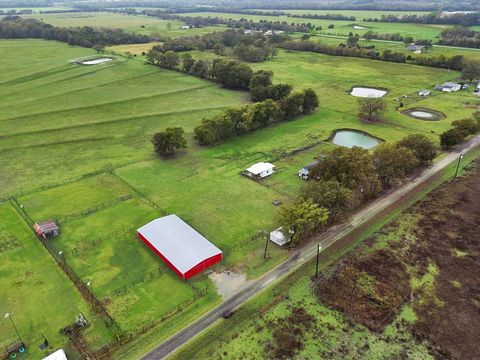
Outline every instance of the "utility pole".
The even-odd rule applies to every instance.
[[[462,152],[458,158],[458,160],[456,168],[455,175],[454,177],[456,178],[458,174],[460,164],[462,157],[463,159],[464,154]]]
[[[318,276],[319,261],[319,257],[321,248],[321,246],[319,243],[317,246],[316,266],[315,277],[316,279]]]
[[[264,259],[266,259],[267,252],[269,240],[268,234],[266,237],[266,240],[264,252]]]
[[[23,340],[22,340],[19,332],[16,326],[10,313],[6,313],[4,317],[7,318],[9,318],[14,329],[18,337],[18,338],[23,345]]]

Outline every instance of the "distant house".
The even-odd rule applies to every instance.
[[[37,234],[41,236],[45,239],[49,239],[55,237],[59,235],[59,228],[56,222],[52,220],[49,220],[37,223],[34,224],[33,229],[35,230]]]
[[[264,178],[273,174],[274,172],[275,165],[272,164],[267,162],[260,162],[253,165],[247,169],[245,171],[245,175],[249,176],[249,177],[258,179],[260,178]]]
[[[245,31],[244,29],[244,34],[246,35],[250,35],[260,33],[262,32],[258,30],[246,29]]]
[[[298,171],[298,176],[303,179],[306,180],[309,178],[311,168],[312,168],[320,162],[318,160],[306,165],[302,168],[302,169]]]
[[[277,35],[285,33],[283,32],[285,31],[277,30],[269,30],[263,33],[265,34],[263,35],[267,36],[271,36],[277,34]]]
[[[181,26],[182,31],[183,30],[186,30],[190,29],[190,26],[188,25],[183,25],[185,26]]]
[[[406,46],[406,50],[410,51],[415,52],[419,51],[421,53],[423,49],[423,46],[417,45],[412,43]]]
[[[451,82],[445,82],[442,87],[442,91],[447,92],[455,92],[461,90],[461,87],[463,87],[459,84]]]
[[[424,89],[424,90],[419,91],[418,95],[424,97],[429,96],[431,93],[431,91],[429,90]]]
[[[288,243],[291,239],[290,235],[286,235],[284,232],[282,227],[279,228],[271,232],[270,231],[269,240],[280,246],[282,246]]]

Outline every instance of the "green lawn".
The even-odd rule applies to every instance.
[[[420,15],[427,14],[430,12],[414,11],[385,11],[351,10],[320,10],[298,9],[287,9],[279,11],[290,14],[299,15],[305,14],[320,15],[335,14],[347,16],[355,16],[358,21],[367,18],[379,18],[383,15]],[[265,11],[273,11],[271,10],[262,10]],[[255,11],[259,11],[257,8]]]
[[[133,33],[147,35],[162,35],[172,37],[191,35],[200,35],[218,30],[218,27],[213,27],[197,28],[185,30],[181,29],[182,25],[186,25],[182,21],[170,20],[163,20],[158,18],[139,15],[130,15],[101,12],[78,12],[76,13],[37,14],[27,15],[22,15],[22,17],[29,18],[33,18],[55,26],[64,27],[88,26],[95,27],[120,28]]]

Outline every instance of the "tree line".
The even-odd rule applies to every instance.
[[[458,26],[453,28],[444,30],[441,34],[441,38],[438,42],[439,44],[449,46],[457,46],[473,48],[480,48],[480,32],[464,27]]]
[[[468,118],[460,120],[452,121],[452,128],[446,131],[440,135],[440,142],[442,147],[447,148],[457,145],[463,142],[467,136],[475,134],[480,131],[480,111],[478,111],[473,114],[472,118]]]
[[[449,15],[445,15],[441,12],[434,12],[424,15],[413,14],[411,15],[407,14],[395,15],[383,15],[379,18],[367,18],[362,20],[366,22],[378,22],[401,23],[409,23],[432,24],[446,24],[453,25],[472,26],[480,24],[480,12],[466,13],[457,13]]]
[[[320,53],[333,56],[341,56],[362,58],[392,62],[403,63],[409,63],[418,65],[458,70],[462,70],[464,57],[461,55],[457,55],[449,57],[443,55],[428,57],[420,56],[410,57],[398,52],[394,52],[388,49],[385,50],[381,53],[371,49],[356,47],[351,47],[343,45],[333,46],[307,40],[300,41],[286,41],[278,46],[286,50],[305,51]]]
[[[202,119],[201,124],[194,129],[194,137],[201,145],[212,145],[222,140],[231,138],[237,136],[274,124],[284,121],[291,120],[298,116],[311,113],[318,107],[319,103],[316,93],[311,89],[307,89],[302,91],[291,93],[276,101],[270,99],[236,108],[231,108],[212,118],[206,118]]]
[[[400,184],[418,169],[429,165],[436,155],[435,145],[425,136],[420,134],[410,135],[395,143],[383,143],[377,146],[372,152],[358,147],[349,148],[343,147],[337,147],[328,153],[318,157],[318,164],[311,169],[308,181],[295,201],[282,207],[277,218],[277,224],[283,228],[283,233],[291,235],[291,246],[295,246],[308,237],[321,230],[328,224],[332,224],[340,216],[345,215],[370,200],[378,197],[382,192]]]
[[[40,38],[50,40],[55,40],[67,43],[71,45],[77,45],[85,47],[92,47],[96,45],[111,45],[141,43],[146,43],[151,40],[148,36],[129,33],[121,29],[82,27],[72,27],[68,28],[58,27],[41,22],[35,19],[26,19],[16,16],[8,16],[0,20],[0,38]]]
[[[282,34],[272,34],[270,37],[260,33],[245,34],[243,30],[230,29],[225,31],[211,33],[200,36],[189,36],[181,37],[164,41],[161,45],[157,45],[152,48],[156,51],[164,53],[171,50],[177,52],[184,51],[199,50],[203,51],[212,49],[219,55],[224,55],[227,47],[232,48],[235,55],[242,60],[252,62],[260,62],[271,58],[277,54],[276,45],[290,38],[286,35]]]

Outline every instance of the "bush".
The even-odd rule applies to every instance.
[[[170,155],[176,152],[178,149],[187,147],[186,141],[184,137],[184,132],[183,128],[179,127],[172,128],[167,128],[163,131],[155,134],[152,139],[152,142],[154,145],[155,152],[160,155]]]
[[[461,130],[457,128],[453,128],[446,131],[440,135],[440,138],[441,146],[448,148],[449,147],[454,146],[462,142],[468,134],[465,130]]]

